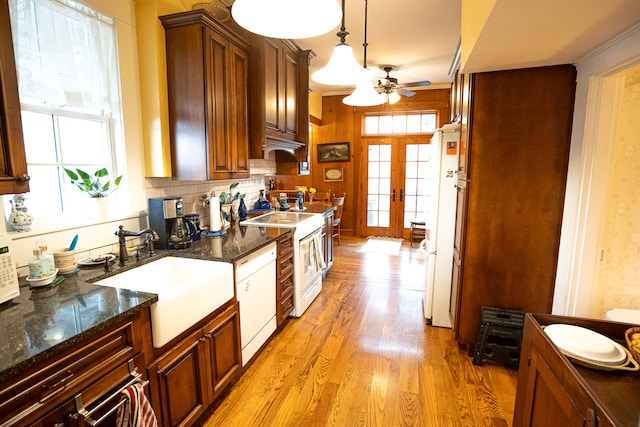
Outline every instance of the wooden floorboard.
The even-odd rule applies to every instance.
[[[359,252],[366,239],[343,237],[341,245],[336,247],[334,264],[323,284],[323,291],[300,319],[290,319],[258,356],[205,423],[207,427],[319,426],[511,426],[517,379],[516,371],[488,361],[481,366],[474,366],[471,359],[456,346],[451,329],[425,326],[422,309],[424,262],[417,249],[404,242],[399,257]]]

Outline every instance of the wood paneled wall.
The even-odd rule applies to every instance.
[[[413,97],[404,97],[394,105],[385,104],[375,107],[352,107],[341,102],[345,95],[322,97],[322,121],[314,120],[309,150],[311,175],[302,176],[282,175],[276,176],[276,189],[293,189],[297,185],[313,186],[320,191],[331,189],[334,194],[347,193],[342,222],[342,234],[360,236],[360,217],[365,214],[358,206],[365,198],[361,195],[362,187],[359,179],[363,156],[361,147],[362,117],[367,113],[402,111],[417,111],[430,110],[438,113],[438,128],[449,121],[449,89],[430,89],[416,92]],[[317,145],[326,143],[350,141],[350,162],[317,163]],[[323,172],[326,167],[341,167],[344,171],[344,181],[325,183],[323,179]]]

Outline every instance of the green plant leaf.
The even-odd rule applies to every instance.
[[[91,176],[86,172],[80,169],[76,168],[77,171],[80,177],[86,182],[90,182],[91,180]]]
[[[63,168],[66,173],[71,179],[72,181],[76,181],[80,178],[79,177],[76,173],[69,169],[65,168]]]
[[[108,172],[106,168],[99,169],[101,170],[96,171],[94,175],[98,178],[108,176]]]

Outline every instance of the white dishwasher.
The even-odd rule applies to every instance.
[[[246,365],[253,356],[275,331],[277,326],[276,315],[276,244],[272,243],[237,261],[235,265],[236,280],[236,293],[240,309],[241,344],[242,350],[242,366]]]

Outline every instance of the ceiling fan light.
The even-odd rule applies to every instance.
[[[342,99],[344,104],[354,106],[371,106],[380,105],[386,102],[386,98],[385,94],[378,93],[373,85],[373,72],[368,69],[362,69],[363,71],[360,81],[352,94]]]
[[[356,85],[360,80],[363,73],[363,68],[359,65],[354,56],[352,47],[347,44],[341,43],[334,47],[333,52],[329,61],[324,67],[314,72],[311,77],[317,83],[329,85]]]
[[[395,91],[392,91],[392,92],[388,94],[388,100],[389,104],[394,104],[400,100],[401,98],[399,94]]]
[[[342,17],[342,11],[339,4],[334,0],[235,0],[232,6],[231,11],[234,20],[242,27],[254,33],[268,37],[284,39],[298,39],[312,37],[327,33],[338,26]]]

